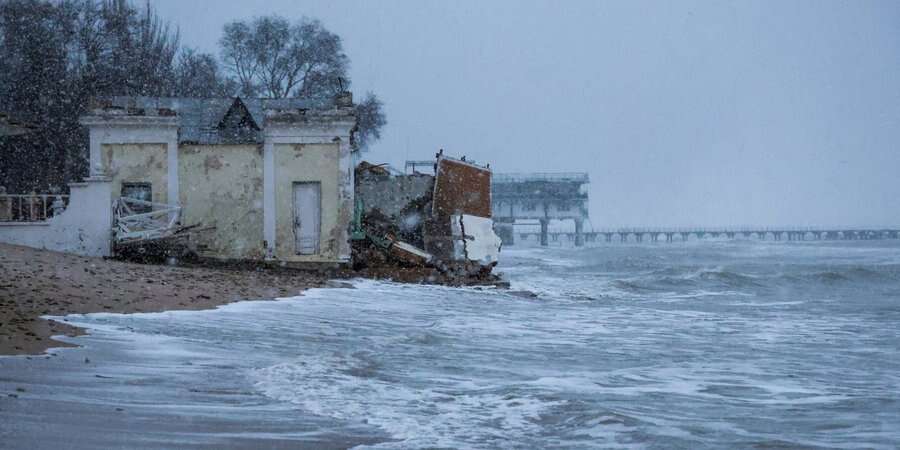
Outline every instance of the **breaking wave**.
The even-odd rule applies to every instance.
[[[885,266],[869,268],[856,266],[849,266],[841,268],[831,268],[827,270],[814,271],[790,275],[784,275],[783,278],[806,281],[816,283],[857,283],[890,282],[900,280],[900,267],[894,266]]]
[[[878,266],[868,267],[852,266],[823,268],[815,265],[803,265],[773,270],[760,270],[756,267],[746,271],[729,268],[698,268],[694,267],[668,268],[625,278],[614,278],[606,282],[609,289],[620,294],[652,295],[680,291],[719,293],[726,292],[752,294],[776,289],[793,288],[818,290],[826,286],[839,287],[867,286],[897,283],[900,279],[900,266]]]
[[[295,404],[310,413],[335,419],[378,426],[399,442],[386,442],[373,446],[379,448],[466,447],[493,448],[506,442],[505,435],[511,433],[523,438],[539,435],[542,429],[540,421],[542,414],[565,403],[546,400],[530,393],[475,385],[467,380],[432,380],[435,387],[417,389],[378,370],[377,364],[364,353],[326,357],[279,364],[255,371],[256,387],[267,396]]]
[[[759,287],[762,283],[757,277],[721,268],[701,269],[692,268],[680,269],[670,268],[624,279],[613,279],[610,283],[612,287],[628,292],[639,293],[664,292],[681,289],[697,289],[709,291],[726,290],[739,290],[743,288]]]

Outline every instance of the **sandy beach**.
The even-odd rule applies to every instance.
[[[139,264],[99,258],[91,258],[0,243],[0,355],[25,354],[40,354],[48,348],[69,345],[50,339],[54,335],[77,335],[81,330],[63,323],[42,319],[42,315],[62,315],[78,313],[105,312],[125,313],[207,309],[239,300],[269,299],[297,295],[305,289],[324,285],[328,275],[324,273],[279,269],[184,267]]]

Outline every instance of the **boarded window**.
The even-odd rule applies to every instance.
[[[146,202],[152,202],[152,188],[150,183],[122,183],[121,197],[134,199]],[[147,205],[137,204],[129,205],[135,213],[144,213],[152,211],[152,206],[148,204]]]

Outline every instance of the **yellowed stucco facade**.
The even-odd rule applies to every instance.
[[[342,225],[339,220],[339,189],[337,177],[323,177],[322,174],[338,173],[339,151],[339,144],[282,144],[274,146],[275,160],[276,243],[275,252],[278,259],[293,261],[327,261],[337,256],[339,233],[335,233]],[[321,187],[321,230],[318,255],[297,255],[294,246],[294,219],[293,190],[294,183],[319,182]]]
[[[202,256],[224,259],[263,259],[266,253],[263,230],[263,147],[259,145],[183,145],[178,148],[179,203],[182,207],[181,218],[182,225],[196,225],[212,229],[195,235],[195,245]],[[276,245],[273,253],[278,260],[303,262],[325,262],[337,260],[340,235],[337,231],[347,223],[341,223],[338,174],[340,150],[339,143],[326,144],[279,144],[274,146],[275,174]],[[160,144],[106,144],[102,146],[104,164],[111,179],[114,198],[120,196],[123,183],[146,183],[151,185],[153,202],[168,204],[166,147]],[[295,248],[293,189],[294,183],[319,183],[321,187],[321,227],[319,253],[315,255],[298,255]]]
[[[225,260],[266,260],[293,263],[344,263],[349,261],[349,228],[353,204],[353,179],[350,136],[356,120],[351,108],[337,107],[323,112],[266,110],[253,142],[195,142],[184,137],[197,129],[185,130],[185,122],[196,118],[176,114],[149,113],[146,108],[124,113],[119,110],[99,110],[81,119],[91,133],[91,176],[110,179],[113,200],[122,195],[122,187],[128,183],[149,184],[153,202],[181,208],[179,220],[182,226],[199,225],[190,243],[201,256]],[[318,244],[315,251],[300,251],[297,237],[299,225],[296,184],[315,185],[318,189]]]
[[[255,145],[190,145],[179,148],[178,158],[179,166],[180,202],[182,206],[182,224],[199,224],[203,227],[215,227],[214,230],[197,234],[197,249],[202,255],[227,259],[261,259],[266,255],[263,243],[263,182],[262,147]]]
[[[152,187],[152,201],[159,203],[168,203],[167,180],[168,165],[166,145],[162,144],[108,144],[102,146],[103,163],[108,175],[112,182],[112,191],[114,198],[118,198],[121,192],[123,183],[149,183]]]

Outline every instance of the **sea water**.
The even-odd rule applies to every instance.
[[[69,339],[83,348],[57,351],[51,359],[0,358],[0,394],[24,385],[20,398],[0,400],[0,439],[11,447],[63,443],[77,447],[138,447],[483,448],[893,448],[900,446],[900,241],[778,243],[723,241],[571,248],[505,248],[499,269],[511,281],[512,289],[437,287],[354,279],[354,288],[315,289],[292,299],[231,304],[212,311],[69,316],[68,321],[91,329],[91,335]],[[77,439],[54,440],[46,436],[48,424]]]

